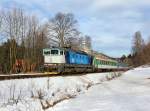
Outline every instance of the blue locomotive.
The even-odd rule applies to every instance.
[[[78,64],[82,65],[80,64],[85,65],[91,65],[92,57],[91,56],[86,54],[82,52],[78,52],[70,50],[67,50],[66,53],[65,57],[67,65],[68,64]]]

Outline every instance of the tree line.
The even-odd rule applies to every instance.
[[[15,9],[5,10],[0,10],[0,63],[0,72],[3,73],[8,73],[25,72],[38,71],[40,67],[43,63],[42,50],[44,48],[53,46],[66,47],[73,46],[77,49],[80,48],[79,40],[81,36],[81,32],[78,29],[77,21],[72,13],[58,13],[48,21],[44,23],[40,23],[40,20],[35,15],[31,15],[24,13],[26,12],[22,9],[14,8]]]
[[[146,43],[142,37],[141,32],[139,31],[137,31],[133,37],[132,50],[131,54],[130,54],[127,56],[123,55],[121,58],[121,60],[130,66],[135,67],[147,64],[150,64],[150,38]]]

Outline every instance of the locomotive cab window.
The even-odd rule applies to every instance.
[[[62,50],[60,51],[60,55],[63,55],[64,54]]]
[[[50,55],[50,51],[44,51],[44,55]]]
[[[55,49],[51,50],[51,54],[56,55],[58,55],[58,50],[53,50]]]

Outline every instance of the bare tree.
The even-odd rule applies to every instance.
[[[87,53],[91,53],[92,48],[91,41],[91,37],[86,35],[84,36],[82,36],[79,40],[79,42],[81,50],[87,52]]]
[[[16,43],[19,43],[20,41],[20,37],[22,37],[21,34],[22,36],[23,28],[22,20],[23,18],[23,10],[21,9],[12,9],[14,10],[10,10],[3,12],[3,20],[4,18],[3,27],[3,33],[5,36],[6,37],[10,40],[10,62],[11,72],[13,68],[13,64],[16,60],[17,52],[16,46],[17,48]]]
[[[142,50],[144,46],[144,41],[141,35],[140,31],[139,31],[135,33],[133,43],[133,47],[132,48],[133,54],[137,53],[141,51],[142,51]]]
[[[32,48],[32,52],[31,55],[35,56],[35,42],[37,35],[37,33],[36,33],[38,30],[39,26],[39,22],[37,18],[35,17],[37,16],[31,16],[29,19],[28,26],[29,24],[28,38],[26,39],[28,39],[27,43],[28,41],[27,46],[27,47]]]
[[[50,20],[48,26],[48,30],[49,34],[48,35],[50,39],[50,41],[52,41],[59,45],[60,47],[64,47],[68,44],[66,44],[67,38],[71,37],[75,37],[73,36],[79,33],[78,32],[76,28],[77,21],[74,18],[73,14],[68,13],[68,14],[63,13],[59,13],[57,14],[56,15],[56,16]]]
[[[21,50],[20,54],[21,52],[20,56],[21,54],[20,58],[25,59],[25,42],[28,32],[29,27],[28,24],[28,17],[23,13],[25,12],[21,11],[20,16],[20,21],[21,25],[20,32],[20,42]]]
[[[36,56],[35,54],[37,66],[41,66],[39,65],[43,64],[43,48],[47,47],[48,45],[48,41],[46,33],[46,29],[45,25],[41,25],[37,32],[35,33],[37,33],[36,37],[37,35],[35,42],[36,52]]]
[[[143,38],[142,37],[140,31],[139,31],[137,32],[136,32],[134,37],[132,50],[133,56],[133,57],[132,61],[134,66],[138,66],[143,64],[145,60],[144,61],[145,57],[143,56],[145,56],[143,52],[144,47],[145,47]]]
[[[0,10],[0,30],[1,30],[3,19],[2,12]]]
[[[80,37],[74,38],[76,37],[71,37],[67,38],[66,42],[67,46],[73,49],[78,50],[80,49],[79,39],[78,38]]]
[[[42,62],[42,49],[46,47],[47,46],[47,42],[48,40],[46,35],[47,33],[47,26],[45,24],[41,25],[40,24],[38,18],[35,16],[31,16],[33,17],[29,17],[28,24],[28,28],[29,26],[28,32],[25,43],[26,50],[26,54],[25,54],[26,56],[28,71],[32,71],[31,70],[33,71],[35,67],[38,67]]]
[[[10,66],[11,71],[9,72],[12,72],[12,70],[17,59],[20,59],[30,61],[26,64],[31,64],[36,61],[36,44],[38,44],[37,41],[39,42],[41,41],[38,41],[38,37],[40,32],[38,32],[40,27],[39,22],[37,18],[38,17],[32,16],[26,16],[22,9],[14,9],[12,10],[5,11],[2,13],[3,19],[4,21],[2,25],[3,25],[3,31],[2,29],[3,34],[6,38],[10,40],[10,48],[9,52]],[[19,52],[17,48],[19,44]]]
[[[1,33],[3,21],[3,13],[0,9],[0,41],[1,43],[3,38],[1,34]]]

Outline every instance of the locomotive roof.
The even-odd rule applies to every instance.
[[[70,48],[66,48],[56,47],[51,47],[49,48],[43,48],[47,50],[50,49],[58,49],[67,51],[68,50],[77,52],[82,54],[91,55],[83,51]]]

